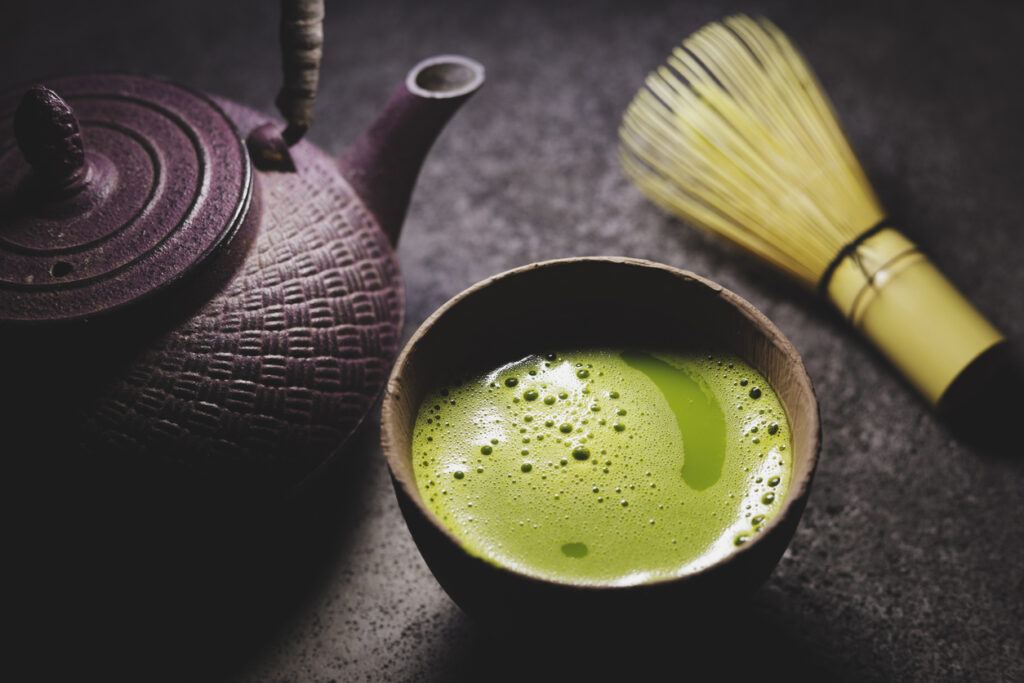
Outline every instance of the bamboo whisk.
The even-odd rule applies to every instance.
[[[702,28],[673,51],[666,64],[651,73],[625,114],[620,131],[620,159],[626,173],[648,197],[667,210],[708,231],[719,234],[805,284],[822,290],[857,327],[864,331],[930,401],[937,404],[958,375],[982,353],[1004,339],[901,233],[892,228],[810,67],[778,27],[763,19],[735,16]]]

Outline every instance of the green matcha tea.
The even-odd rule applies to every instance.
[[[414,473],[425,502],[470,552],[495,564],[540,577],[577,583],[628,585],[686,573],[711,564],[755,536],[784,500],[791,475],[789,426],[783,408],[762,375],[734,356],[609,350],[587,350],[527,357],[429,394],[420,407],[413,438]]]

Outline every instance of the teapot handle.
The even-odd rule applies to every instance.
[[[282,52],[282,66],[284,81],[276,100],[276,105],[287,122],[287,127],[282,135],[288,144],[292,145],[302,137],[311,125],[322,60],[324,0],[281,0],[280,40]]]
[[[282,56],[283,84],[274,102],[286,121],[285,129],[279,132],[273,124],[265,124],[252,131],[247,141],[258,167],[289,171],[294,167],[287,149],[302,138],[311,125],[322,60],[324,0],[281,0],[280,41]]]

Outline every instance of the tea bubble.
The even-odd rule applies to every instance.
[[[530,389],[523,393],[523,398],[528,401],[534,401],[539,397],[539,393],[534,389]]]
[[[488,455],[492,454],[493,450],[492,446],[487,445],[485,445],[481,447],[480,452],[484,455]]]
[[[504,382],[505,386],[511,388],[515,387],[518,383],[518,379],[514,377],[508,377]]]
[[[586,460],[590,457],[590,451],[585,447],[580,446],[575,448],[572,452],[572,456],[577,460],[581,461]]]

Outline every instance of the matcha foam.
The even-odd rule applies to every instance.
[[[784,500],[791,475],[789,426],[783,408],[762,375],[735,356],[661,353],[601,349],[529,356],[427,395],[420,407],[413,437],[413,464],[417,484],[426,503],[469,552],[498,565],[542,578],[594,585],[629,585],[692,572],[715,562],[755,536]]]

